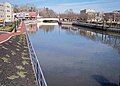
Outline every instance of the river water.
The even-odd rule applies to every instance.
[[[111,35],[108,35],[112,33],[110,33],[93,30],[86,28],[79,27],[65,26],[51,25],[47,25],[31,24],[26,26],[29,33],[30,40],[32,43],[37,55],[39,60],[48,86],[117,86],[119,85],[120,75],[120,36],[115,34]]]

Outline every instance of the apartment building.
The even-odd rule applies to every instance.
[[[80,13],[80,19],[85,22],[88,22],[95,21],[95,18],[96,14],[95,10],[91,9],[83,9],[85,10],[81,10]]]
[[[0,23],[1,25],[4,21],[4,4],[2,3],[0,3]]]
[[[11,4],[6,2],[7,3],[0,3],[0,23],[8,23],[13,21],[13,8]]]
[[[110,12],[108,13],[104,13],[104,20],[108,21],[109,22],[120,22],[120,11],[119,10],[117,11]]]
[[[4,2],[4,10],[5,18],[5,22],[12,22],[13,18],[13,8],[11,4],[6,2],[5,4]]]

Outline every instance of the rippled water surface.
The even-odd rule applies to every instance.
[[[70,26],[61,26],[63,27],[57,26],[39,26],[39,29],[37,25],[38,24],[34,25],[28,25],[27,27],[29,31],[30,39],[34,47],[39,60],[46,79],[48,86],[118,86],[119,82],[120,74],[120,38],[117,34],[116,36],[112,35],[107,35],[109,34],[104,32],[98,31],[91,31],[84,28],[77,28]]]

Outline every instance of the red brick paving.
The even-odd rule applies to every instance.
[[[0,44],[8,40],[13,36],[19,35],[25,32],[25,26],[24,22],[21,22],[21,23],[18,28],[17,31],[18,32],[12,32],[8,33],[0,34]]]

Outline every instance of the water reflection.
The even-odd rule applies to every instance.
[[[28,24],[27,26],[26,24],[26,28],[27,28],[29,33],[33,34],[36,33],[37,29],[38,31],[37,24]],[[29,29],[28,30],[28,28],[29,28]]]
[[[42,30],[47,33],[53,31],[55,26],[53,25],[41,25],[40,27],[39,25],[39,30]]]
[[[115,83],[111,82],[103,76],[101,75],[92,75],[92,79],[93,78],[99,83],[100,83],[101,86],[119,86]]]
[[[95,31],[97,30],[90,31],[92,30],[89,31],[84,28],[84,30],[82,27],[80,28],[70,26],[64,25],[66,26],[62,26],[62,30],[63,29],[68,33],[75,35],[79,35],[84,36],[84,37],[93,41],[102,42],[100,43],[106,44],[118,50],[119,54],[120,52],[120,36],[116,36],[109,34],[106,33],[101,31]]]
[[[56,24],[56,23],[51,25],[51,22],[49,26],[49,23],[48,26],[45,22],[45,26],[42,22],[42,24],[38,23],[36,24],[27,24],[26,27],[29,33],[33,34],[39,30],[42,30],[47,33],[53,31]]]
[[[30,39],[35,49],[37,55],[40,62],[48,84],[48,86],[98,86],[118,86],[119,82],[120,69],[119,64],[120,66],[120,39],[119,35],[109,35],[108,33],[100,31],[94,30],[90,30],[86,28],[75,27],[69,26],[63,26],[43,25],[37,25],[37,27],[36,32],[31,34],[31,32],[29,32],[30,36]],[[31,29],[29,30],[30,25],[27,30],[31,31]]]

